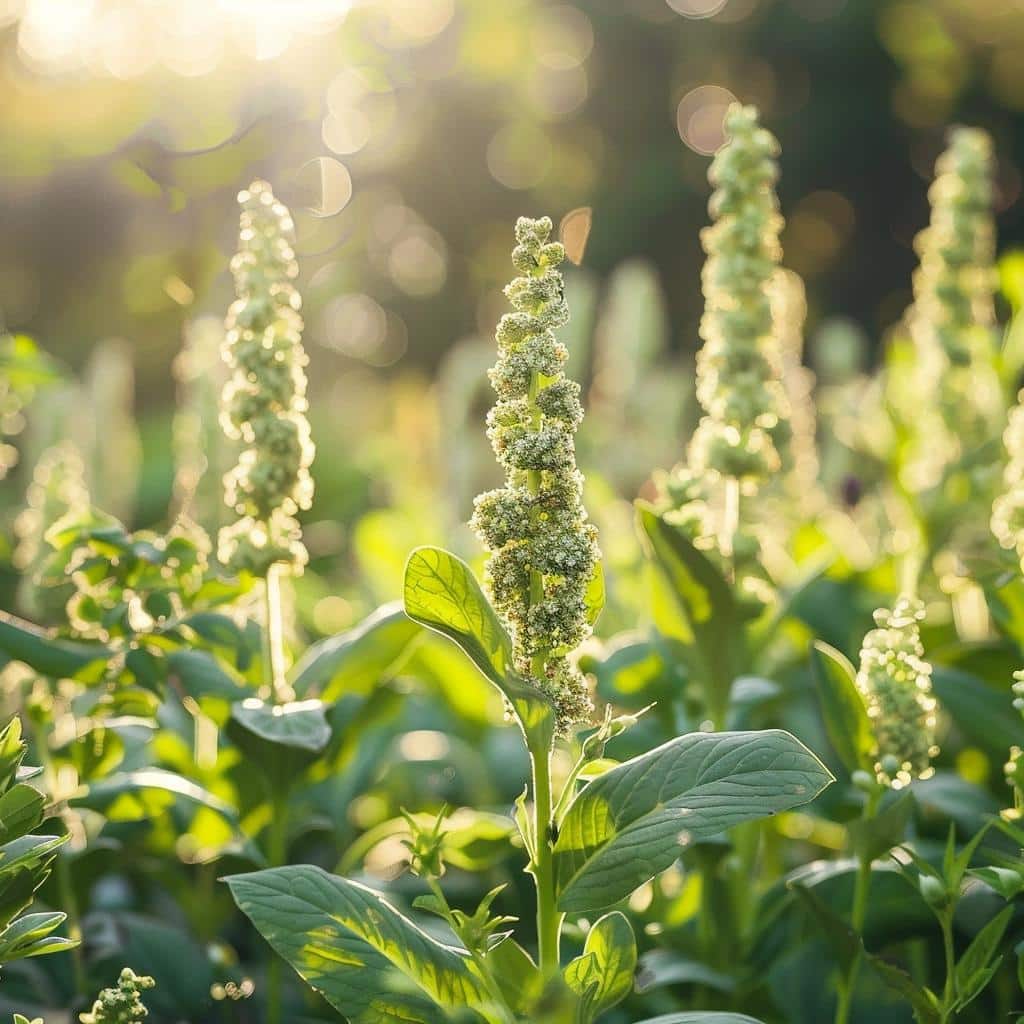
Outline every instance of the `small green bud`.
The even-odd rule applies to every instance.
[[[410,840],[402,840],[409,853],[409,871],[416,876],[432,878],[442,878],[446,870],[443,855],[445,834],[442,825],[449,812],[449,808],[445,804],[430,827],[425,827],[414,817],[403,809],[401,812],[410,828]]]
[[[851,781],[855,787],[865,793],[872,794],[877,791],[879,785],[874,775],[862,769],[858,769],[851,774]]]
[[[941,909],[949,905],[950,899],[945,886],[941,880],[930,875],[922,874],[918,880],[918,887],[922,897],[929,906],[935,909]]]

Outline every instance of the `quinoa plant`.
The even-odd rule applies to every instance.
[[[241,207],[239,250],[231,262],[238,297],[228,311],[223,353],[233,373],[224,390],[222,421],[226,434],[244,444],[237,466],[225,476],[225,501],[239,518],[219,533],[219,557],[228,568],[265,579],[268,689],[278,701],[289,696],[284,676],[280,571],[300,571],[307,559],[296,514],[311,505],[314,485],[308,469],[315,455],[306,414],[306,355],[301,342],[301,299],[293,283],[299,272],[291,243],[294,227],[288,208],[276,200],[268,183],[257,180],[238,196]]]
[[[857,937],[863,931],[868,905],[873,861],[888,854],[900,839],[912,807],[908,793],[900,793],[916,779],[928,779],[934,772],[930,762],[938,753],[935,737],[937,703],[931,692],[931,666],[925,659],[919,632],[925,609],[918,599],[901,595],[892,610],[881,608],[874,613],[876,627],[864,636],[857,675],[842,657],[820,644],[818,651],[819,680],[826,720],[834,746],[840,752],[856,788],[864,795],[860,819],[851,828],[851,838],[857,862],[850,923]],[[850,1019],[853,997],[863,958],[859,947],[846,961],[839,979],[835,1023],[844,1024]]]
[[[576,467],[573,438],[583,416],[579,385],[564,376],[562,369],[568,354],[553,332],[569,319],[559,267],[565,256],[561,243],[549,241],[551,220],[519,218],[512,264],[522,273],[505,290],[516,311],[503,316],[497,327],[499,361],[489,375],[499,400],[488,416],[488,436],[506,475],[505,487],[478,496],[471,524],[491,552],[485,576],[492,599],[513,640],[514,667],[554,703],[560,734],[586,719],[591,708],[583,678],[566,656],[591,633],[587,593],[598,577],[600,555],[595,527],[589,523],[582,502],[583,478]]]
[[[750,566],[756,561],[757,540],[742,528],[741,496],[752,496],[780,465],[776,438],[784,432],[784,394],[779,383],[780,355],[772,311],[772,285],[782,256],[778,237],[783,224],[774,187],[778,174],[778,143],[772,134],[761,126],[756,108],[734,104],[725,117],[726,144],[716,153],[707,177],[715,188],[708,206],[714,223],[702,231],[701,240],[707,256],[702,275],[706,307],[699,331],[704,342],[697,359],[697,397],[705,413],[689,445],[687,464],[668,477],[664,484],[669,502],[677,507],[673,517],[706,549],[715,548],[735,577],[737,562]]]
[[[497,332],[499,361],[490,375],[499,399],[487,420],[492,445],[506,472],[506,485],[479,498],[472,521],[491,553],[486,576],[490,602],[464,562],[440,548],[417,548],[405,567],[405,610],[412,619],[453,640],[500,693],[525,742],[532,769],[531,783],[516,802],[515,820],[536,892],[536,957],[515,937],[515,919],[499,910],[502,887],[489,891],[472,914],[453,908],[441,884],[447,855],[445,812],[427,821],[407,813],[409,866],[427,887],[413,908],[442,918],[457,945],[437,940],[371,888],[307,865],[275,868],[228,878],[235,900],[279,954],[353,1024],[399,1019],[430,1024],[444,1020],[494,1024],[543,1021],[589,1024],[629,995],[637,962],[637,942],[627,917],[613,907],[676,860],[681,849],[736,824],[807,802],[832,779],[812,753],[786,732],[691,733],[595,774],[608,744],[637,723],[637,715],[615,716],[611,708],[580,742],[574,734],[590,712],[588,687],[570,655],[587,633],[603,602],[595,534],[580,503],[582,480],[575,466],[573,435],[582,415],[577,387],[561,373],[567,354],[553,333],[568,317],[557,267],[564,255],[561,245],[549,241],[550,220],[518,220],[512,262],[521,275],[506,290],[515,310],[500,321]],[[568,916],[587,932],[580,955],[563,963],[562,941]],[[552,769],[553,749],[564,743],[571,765],[556,787]],[[709,1024],[751,1019],[713,1012],[699,1018]]]

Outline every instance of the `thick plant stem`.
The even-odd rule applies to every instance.
[[[560,968],[559,942],[560,938],[561,916],[558,911],[554,883],[553,856],[550,842],[552,803],[550,772],[550,745],[531,743],[530,752],[533,771],[534,825],[536,840],[536,852],[534,872],[537,894],[537,925],[540,969],[543,978],[551,978]]]
[[[870,887],[872,862],[871,858],[861,853],[859,857],[858,868],[855,882],[851,915],[851,926],[857,937],[861,935],[865,921]],[[863,957],[862,952],[858,951],[851,964],[845,977],[841,977],[838,989],[838,999],[834,1024],[848,1024],[853,996]],[[867,797],[862,817],[865,822],[871,821],[877,809],[879,795],[873,794]]]
[[[283,632],[283,621],[281,595],[280,570],[279,565],[271,565],[267,572],[264,589],[265,603],[265,683],[269,686],[273,700],[277,703],[286,703],[292,696],[286,677]]]

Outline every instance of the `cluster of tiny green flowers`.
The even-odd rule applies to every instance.
[[[1024,568],[1024,390],[1018,396],[1018,402],[1010,412],[1003,439],[1007,460],[1003,476],[1005,491],[994,500],[990,522],[991,530],[1002,548],[1014,551]]]
[[[301,343],[300,297],[292,282],[299,272],[290,240],[294,229],[288,209],[275,199],[269,185],[259,180],[239,194],[241,213],[240,247],[231,264],[238,297],[227,313],[224,353],[233,375],[224,389],[222,421],[226,433],[246,445],[235,468],[225,476],[225,500],[240,519],[220,532],[219,555],[224,564],[262,576],[277,562],[300,568],[307,559],[296,514],[311,505],[313,484],[309,469],[314,453],[306,414],[306,355]]]
[[[919,626],[924,617],[923,605],[914,598],[900,597],[892,611],[879,608],[874,615],[876,627],[864,637],[856,683],[865,701],[876,744],[875,769],[879,783],[901,789],[915,778],[924,778],[932,774],[931,760],[938,752],[935,742],[936,714],[937,705],[931,691],[931,665],[924,659]]]
[[[920,232],[914,242],[921,262],[913,278],[915,301],[909,318],[916,338],[924,348],[941,351],[952,366],[968,366],[977,350],[976,338],[985,336],[994,323],[993,297],[997,282],[994,266],[995,233],[992,212],[992,141],[985,131],[960,126],[951,129],[948,147],[937,161],[935,178],[930,189],[931,215],[929,226]]]
[[[148,1011],[142,1001],[142,992],[156,986],[152,977],[136,975],[130,968],[123,968],[116,987],[105,989],[96,1000],[90,1012],[79,1015],[81,1024],[137,1024],[148,1016]]]
[[[561,243],[550,242],[551,220],[518,219],[512,261],[520,275],[504,290],[516,312],[502,316],[495,333],[500,356],[489,376],[499,399],[488,416],[488,435],[497,458],[507,474],[505,487],[478,496],[471,524],[491,553],[487,568],[487,583],[492,597],[513,638],[517,669],[553,700],[562,732],[589,715],[591,705],[583,677],[565,656],[590,633],[585,597],[600,555],[595,527],[589,523],[581,500],[583,478],[576,468],[574,436],[583,416],[579,386],[562,374],[567,352],[553,332],[569,320],[561,274],[556,269],[565,256]]]
[[[691,442],[690,464],[695,471],[710,470],[720,475],[755,482],[763,479],[779,465],[772,434],[779,427],[780,389],[769,287],[781,257],[779,233],[783,224],[774,187],[778,174],[776,159],[780,147],[772,134],[760,126],[756,108],[734,104],[725,117],[726,144],[715,155],[708,176],[715,189],[708,207],[715,223],[702,231],[701,240],[708,257],[702,273],[706,309],[699,329],[704,342],[697,361],[697,395],[705,414]]]

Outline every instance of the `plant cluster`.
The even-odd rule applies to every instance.
[[[313,499],[311,442],[292,218],[264,181],[242,192],[236,292],[224,333],[223,429],[243,450],[223,480],[208,402],[192,393],[174,504],[163,528],[135,530],[89,504],[74,448],[45,445],[18,525],[22,607],[39,625],[0,611],[0,824],[0,1011],[21,1024],[78,1019],[84,1024],[314,1022],[442,1024],[966,1024],[1023,1016],[1024,776],[1024,608],[1021,407],[1012,405],[1024,359],[998,339],[992,304],[991,143],[977,130],[956,130],[939,165],[907,335],[894,332],[876,375],[834,348],[805,368],[803,283],[780,262],[779,145],[749,106],[727,113],[725,145],[714,158],[694,427],[685,465],[662,475],[631,508],[614,490],[616,433],[583,425],[583,379],[594,406],[615,423],[614,403],[641,400],[607,373],[659,378],[664,335],[649,273],[619,274],[590,374],[579,298],[549,217],[516,221],[508,312],[498,321],[486,434],[505,481],[478,494],[469,522],[483,548],[456,553],[430,544],[452,480],[412,462],[429,449],[424,425],[448,416],[461,438],[493,354],[476,350],[448,372],[439,397],[408,383],[416,398],[390,479],[394,508],[370,510],[351,530],[358,582],[340,587],[306,556],[300,517]],[[647,317],[626,358],[609,350],[626,309]],[[919,474],[925,419],[943,424],[932,475]],[[235,520],[214,543],[196,519],[218,526],[208,495],[219,491]],[[930,405],[916,419],[906,395],[930,380]],[[953,444],[951,408],[966,395],[968,424]],[[219,327],[188,340],[208,357]],[[663,435],[653,415],[633,429]]]

